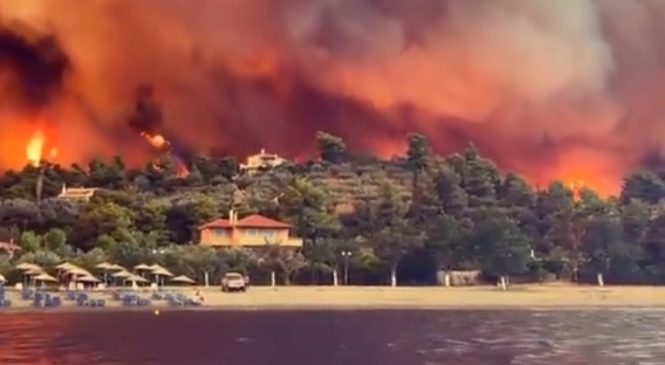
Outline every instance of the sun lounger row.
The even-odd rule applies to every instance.
[[[112,299],[118,301],[123,301],[124,298],[128,296],[134,296],[136,295],[134,292],[126,290],[117,290],[112,292]]]
[[[38,307],[50,307],[52,308],[61,306],[61,298],[58,296],[54,296],[50,294],[42,292],[38,292],[34,294],[33,306]]]
[[[178,293],[164,293],[163,299],[167,301],[169,305],[177,307],[190,306],[200,306],[201,303],[191,298],[187,297],[182,294]]]
[[[81,299],[77,300],[77,305],[81,307],[94,307],[92,308],[105,307],[106,305],[106,301],[102,299],[90,299],[84,298],[86,299]]]
[[[147,299],[144,299],[134,294],[127,294],[123,296],[121,300],[123,304],[123,306],[128,307],[144,307],[149,306],[151,305],[151,301]]]
[[[86,293],[74,291],[68,291],[66,296],[67,300],[71,301],[75,301],[77,302],[81,300],[88,300],[88,294]]]
[[[24,288],[21,293],[21,298],[24,300],[32,300],[35,298],[35,294],[41,291],[37,290],[36,290],[28,288]]]

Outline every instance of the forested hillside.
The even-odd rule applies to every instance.
[[[658,171],[641,171],[627,177],[619,198],[602,198],[587,188],[572,190],[559,181],[539,191],[515,174],[501,174],[495,165],[472,146],[460,153],[446,156],[433,155],[424,136],[410,135],[405,156],[386,161],[348,151],[342,139],[326,133],[317,133],[320,158],[301,164],[292,163],[251,174],[241,173],[234,158],[194,158],[188,176],[182,177],[168,154],[141,169],[127,168],[119,157],[110,161],[94,160],[87,166],[65,167],[49,163],[6,173],[0,180],[0,240],[18,242],[24,252],[12,260],[33,261],[49,266],[66,259],[88,267],[107,259],[130,267],[140,262],[158,262],[177,272],[199,278],[207,271],[216,279],[228,269],[247,271],[260,282],[270,270],[278,271],[282,282],[331,283],[333,269],[343,267],[341,252],[351,252],[350,264],[351,282],[359,284],[391,283],[391,272],[404,284],[433,284],[438,270],[480,269],[489,280],[502,276],[534,281],[558,278],[568,280],[594,282],[600,273],[608,283],[665,283],[665,183]],[[305,248],[296,255],[273,252],[263,258],[245,250],[215,250],[196,246],[198,225],[226,215],[230,208],[241,214],[258,213],[294,224],[294,233],[305,239]],[[89,203],[72,203],[56,198],[63,185],[101,188]],[[11,275],[9,258],[0,255],[0,273]]]

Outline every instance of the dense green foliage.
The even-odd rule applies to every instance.
[[[339,137],[320,132],[316,137],[320,158],[303,164],[288,164],[250,174],[240,173],[235,159],[197,157],[192,163],[190,176],[179,178],[175,163],[167,155],[141,169],[128,169],[119,157],[111,161],[93,160],[86,168],[76,165],[66,168],[51,164],[44,164],[41,200],[36,189],[40,169],[29,166],[18,172],[8,171],[0,180],[0,240],[18,242],[25,251],[16,259],[51,265],[66,259],[88,267],[105,259],[129,266],[142,262],[159,262],[177,272],[201,279],[205,271],[216,281],[225,270],[249,271],[254,282],[266,282],[275,270],[282,282],[331,283],[333,270],[341,270],[345,262],[340,252],[352,252],[349,263],[351,282],[359,284],[391,283],[392,278],[407,284],[435,283],[438,270],[481,270],[488,280],[510,275],[515,280],[543,280],[549,278],[593,282],[600,272],[609,283],[665,283],[665,176],[644,170],[627,177],[620,198],[603,199],[590,190],[574,192],[558,181],[539,192],[516,174],[501,175],[494,164],[471,146],[465,152],[442,157],[433,154],[424,135],[409,135],[407,156],[386,161],[354,154]],[[198,225],[225,215],[232,207],[241,215],[258,213],[291,223],[305,244],[301,252],[270,250],[260,253],[243,250],[217,250],[196,246]],[[91,202],[68,202],[56,198],[63,185],[101,188]],[[0,271],[8,271],[8,261],[0,256]]]

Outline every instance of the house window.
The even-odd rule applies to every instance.
[[[213,231],[213,235],[217,238],[224,238],[228,237],[229,233],[227,230],[221,229],[216,229],[214,230]]]

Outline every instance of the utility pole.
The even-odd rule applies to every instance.
[[[341,254],[344,258],[345,262],[344,271],[344,281],[345,285],[348,285],[349,281],[349,261],[352,254],[352,252],[350,251],[342,251]]]

